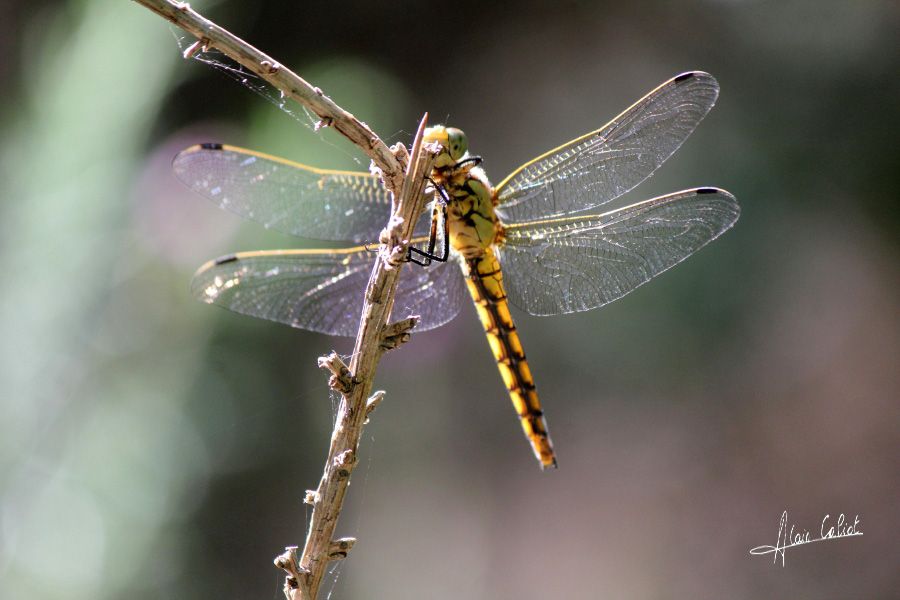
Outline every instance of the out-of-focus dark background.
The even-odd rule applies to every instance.
[[[464,128],[494,181],[543,151],[600,125],[659,83],[688,68],[716,74],[722,89],[718,105],[678,153],[624,202],[696,185],[719,185],[736,194],[744,211],[735,229],[659,279],[602,310],[552,319],[516,314],[560,458],[559,471],[540,473],[519,428],[472,309],[384,358],[377,383],[388,395],[369,426],[339,533],[360,538],[350,557],[327,581],[332,598],[888,598],[898,590],[898,423],[900,325],[897,250],[900,107],[900,11],[896,2],[703,0],[679,2],[193,2],[216,21],[288,64],[392,142],[408,141],[422,112]],[[2,598],[279,598],[282,578],[270,560],[287,545],[302,544],[305,528],[304,490],[317,485],[335,408],[315,358],[333,348],[348,353],[352,343],[239,316],[192,301],[187,283],[198,264],[229,251],[304,245],[221,211],[174,180],[169,163],[179,149],[196,142],[223,140],[325,167],[365,168],[368,161],[331,131],[318,134],[204,63],[181,60],[178,31],[130,1],[0,2],[0,275],[0,589]],[[782,562],[749,555],[750,547],[773,543],[784,510],[790,522],[817,535],[824,515],[859,515],[864,536],[792,548]]]

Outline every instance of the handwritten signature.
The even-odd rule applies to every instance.
[[[791,547],[833,539],[864,535],[859,527],[860,523],[859,515],[855,516],[854,520],[851,524],[842,512],[836,520],[827,514],[821,522],[819,538],[812,538],[809,530],[799,528],[795,524],[791,524],[789,530],[787,526],[787,510],[782,513],[779,525],[778,533],[775,545],[764,545],[756,547],[750,550],[750,555],[758,555],[773,554],[773,564],[781,557],[783,568],[785,563],[785,551]]]

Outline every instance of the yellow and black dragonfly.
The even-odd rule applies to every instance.
[[[735,224],[740,210],[735,197],[714,186],[688,189],[602,213],[588,212],[619,197],[650,176],[684,141],[714,105],[720,88],[711,74],[695,71],[681,74],[657,87],[606,125],[529,161],[493,187],[480,167],[481,158],[470,156],[465,135],[458,129],[440,126],[426,129],[426,140],[442,143],[434,168],[435,206],[441,205],[447,255],[419,252],[426,266],[403,269],[394,307],[394,315],[420,315],[417,331],[435,328],[455,318],[468,294],[474,302],[502,377],[535,454],[544,469],[557,463],[529,367],[507,301],[534,315],[553,315],[588,310],[616,300],[697,251]],[[354,336],[361,312],[364,290],[377,255],[365,245],[377,239],[390,211],[390,196],[370,173],[319,169],[249,150],[215,143],[190,147],[175,158],[174,169],[179,179],[223,208],[277,230],[308,238],[351,241],[360,245],[344,249],[255,251],[228,255],[203,265],[193,279],[192,290],[197,299],[245,314],[331,335]],[[413,242],[435,244],[431,219],[424,216]]]

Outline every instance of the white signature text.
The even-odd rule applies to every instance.
[[[852,523],[843,513],[836,518],[826,515],[821,522],[819,536],[814,538],[809,530],[800,528],[792,523],[788,529],[787,518],[787,511],[785,510],[781,517],[775,545],[764,545],[756,547],[750,550],[750,555],[760,555],[773,554],[773,564],[781,557],[783,567],[785,563],[785,551],[789,548],[796,546],[845,537],[862,536],[859,515],[856,515]]]

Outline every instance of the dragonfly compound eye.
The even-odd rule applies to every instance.
[[[439,168],[451,167],[466,154],[468,147],[467,139],[464,133],[460,129],[438,125],[426,129],[424,133],[424,140],[427,142],[436,142],[440,143],[443,149],[436,159],[435,166]]]
[[[447,139],[447,148],[450,155],[453,160],[459,160],[465,155],[468,149],[468,145],[467,138],[463,131],[457,128],[450,127],[446,129]]]

